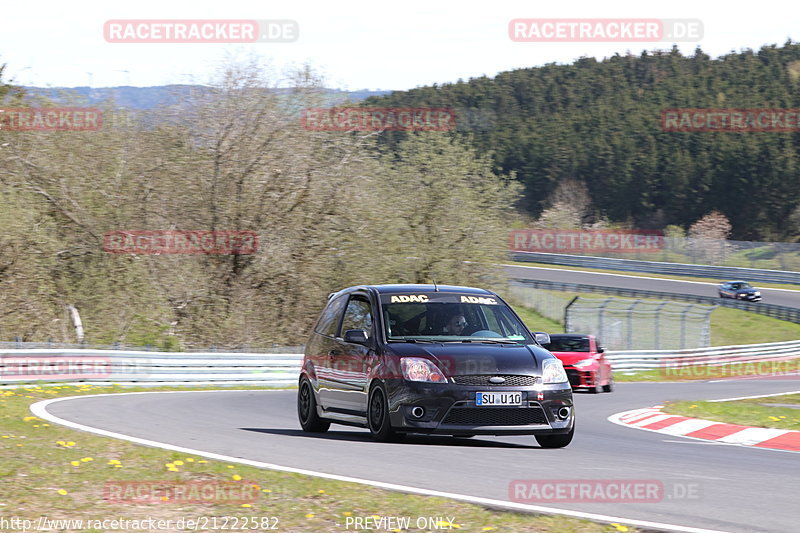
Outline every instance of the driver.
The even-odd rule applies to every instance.
[[[445,328],[448,335],[462,335],[464,328],[468,325],[464,316],[460,314],[455,314],[449,321]]]

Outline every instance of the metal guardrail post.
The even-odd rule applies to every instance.
[[[660,329],[660,321],[661,309],[669,303],[665,301],[660,303],[656,308],[654,315],[654,345],[657,350],[661,348]]]
[[[564,313],[564,332],[570,332],[569,321],[569,315],[571,306],[581,297],[575,295],[570,301],[565,308]]]

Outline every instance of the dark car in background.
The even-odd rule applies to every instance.
[[[572,387],[586,389],[594,393],[601,392],[612,392],[614,384],[611,364],[604,355],[605,350],[597,341],[594,335],[584,334],[550,334],[550,342],[542,345],[562,361]]]
[[[720,284],[718,288],[718,293],[720,298],[728,298],[756,302],[762,299],[760,291],[753,287],[747,281],[728,281]]]
[[[297,398],[298,415],[303,431],[326,432],[332,423],[368,428],[374,438],[380,441],[400,440],[407,433],[438,434],[465,437],[480,435],[533,435],[541,447],[557,448],[569,445],[574,433],[573,393],[560,361],[540,345],[516,314],[496,293],[477,288],[428,285],[381,285],[351,287],[331,295],[306,345]]]

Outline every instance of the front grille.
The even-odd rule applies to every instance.
[[[539,382],[540,378],[536,376],[516,375],[469,375],[453,376],[453,382],[459,385],[480,386],[490,386],[519,387],[532,386]],[[506,381],[500,384],[492,383],[488,379],[492,377],[503,377]]]
[[[566,369],[566,371],[570,385],[573,387],[580,386],[580,376],[578,371],[573,369]]]
[[[544,412],[539,406],[526,408],[506,407],[453,407],[442,422],[442,424],[462,425],[517,426],[548,423]]]

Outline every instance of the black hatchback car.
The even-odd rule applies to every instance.
[[[572,391],[561,362],[537,342],[536,335],[547,341],[547,334],[532,334],[514,312],[496,293],[476,288],[427,285],[382,285],[351,287],[331,295],[307,343],[299,381],[297,409],[302,428],[309,432],[325,432],[332,422],[367,428],[378,441],[398,440],[408,433],[440,434],[464,437],[479,435],[533,435],[543,448],[559,448],[570,444],[575,429]]]
[[[744,281],[731,281],[721,283],[718,288],[718,293],[720,298],[730,298],[754,302],[761,301],[762,297],[760,291],[753,287],[748,283]]]

